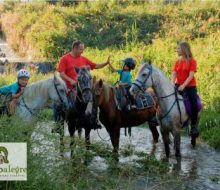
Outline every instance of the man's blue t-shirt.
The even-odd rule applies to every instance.
[[[132,84],[132,77],[130,71],[123,71],[122,69],[118,69],[117,72],[121,75],[120,80],[120,82],[127,83],[129,84],[124,87],[130,87]]]
[[[7,94],[16,94],[18,91],[20,87],[18,83],[19,82],[14,82],[16,83],[13,83],[9,85],[7,85],[0,87],[0,93]]]

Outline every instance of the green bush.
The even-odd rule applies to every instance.
[[[220,149],[220,112],[216,110],[212,111],[214,110],[207,109],[209,110],[205,110],[202,112],[201,119],[200,123],[199,128],[201,132],[201,136],[206,142],[212,146],[217,149]],[[220,102],[219,100],[218,105]]]

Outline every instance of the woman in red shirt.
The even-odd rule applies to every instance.
[[[180,94],[184,94],[183,93],[187,96],[188,96],[191,106],[191,113],[192,111],[191,118],[191,128],[190,135],[197,137],[199,136],[199,131],[197,127],[198,115],[197,96],[196,81],[195,76],[194,76],[197,69],[197,63],[193,56],[191,52],[190,45],[186,42],[182,42],[178,44],[177,51],[179,57],[181,58],[177,60],[174,66],[173,71],[173,82],[177,88]]]

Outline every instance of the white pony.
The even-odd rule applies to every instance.
[[[67,88],[63,80],[57,76],[55,74],[54,77],[47,79],[28,85],[25,89],[23,95],[19,98],[17,107],[16,108],[16,113],[23,119],[27,121],[30,121],[33,117],[37,116],[38,112],[42,109],[46,107],[51,101],[56,104],[63,105],[65,109],[69,107],[67,95]]]
[[[160,107],[160,111],[157,115],[158,121],[160,125],[161,132],[165,148],[167,158],[169,158],[170,151],[169,146],[169,132],[173,133],[174,139],[175,155],[177,158],[181,158],[180,147],[181,138],[180,134],[180,130],[184,122],[188,120],[188,116],[186,112],[182,96],[178,94],[177,90],[175,90],[174,86],[161,70],[154,66],[149,63],[143,63],[139,70],[135,81],[132,85],[130,91],[131,94],[134,95],[144,90],[149,87],[153,88],[158,99],[158,102]]]

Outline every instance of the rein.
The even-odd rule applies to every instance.
[[[134,83],[131,84],[133,84],[139,88],[139,90],[141,90],[144,94],[145,90],[145,84],[149,78],[150,77],[151,77],[152,83],[153,85],[153,80],[152,75],[153,69],[151,64],[149,68],[148,66],[148,70],[150,71],[148,74],[146,78],[143,82],[138,79],[136,79]]]
[[[101,96],[102,92],[101,88],[97,88],[99,89],[93,89],[94,92],[93,92],[96,97],[97,95],[100,99],[100,94]],[[102,137],[101,136],[99,132],[99,129],[96,130],[98,135],[101,140],[107,142],[111,140],[110,138],[106,139],[105,139]]]
[[[24,104],[25,105],[18,104],[24,107],[28,110],[31,115],[38,116],[31,110],[35,110],[30,108],[29,108],[26,103],[23,96],[22,95],[22,100]],[[39,110],[40,110],[40,109],[39,108]]]
[[[75,99],[73,104],[72,107],[74,111],[77,115],[79,117],[81,116],[81,112],[80,112],[78,108],[77,110],[76,104],[76,100],[80,101],[78,102],[82,104],[87,104],[89,103],[85,103],[83,99],[82,95],[85,91],[89,91],[92,92],[92,89],[88,87],[86,87],[82,89],[80,85],[79,86],[79,82],[77,82],[77,85],[75,89],[76,91],[76,99]],[[81,98],[80,96],[81,94]]]
[[[64,102],[57,88],[57,86],[55,82],[55,75],[54,77],[54,86],[60,100],[63,105],[64,103]]]
[[[80,92],[82,95],[85,90],[86,92],[86,90],[91,92],[92,94],[92,89],[88,87],[87,87],[83,89],[82,90],[80,86],[77,82],[77,90],[78,88]],[[76,94],[76,98],[82,103],[83,102],[83,98],[82,97],[80,98],[77,92]]]

